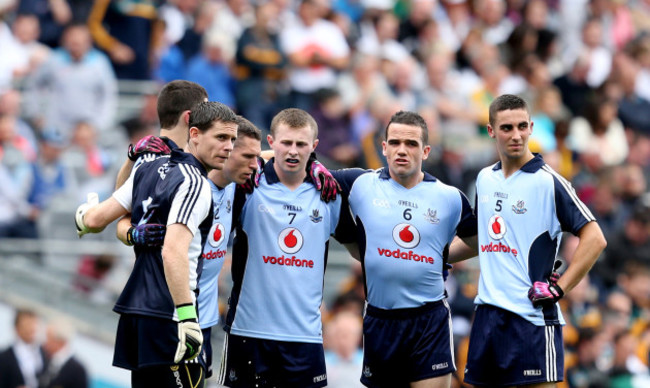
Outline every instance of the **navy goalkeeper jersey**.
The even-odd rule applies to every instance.
[[[201,251],[212,223],[212,198],[206,170],[194,156],[174,149],[170,157],[162,157],[139,166],[128,180],[113,196],[131,213],[133,224],[154,223],[169,225],[178,223],[186,225],[193,235],[188,255],[189,261],[189,284],[195,299],[198,292],[197,284],[202,270],[202,262]],[[152,316],[169,319],[177,319],[174,304],[165,277],[161,252],[162,247],[135,247],[136,259],[132,272],[114,308],[115,312]],[[124,199],[124,192],[131,189],[131,203]]]

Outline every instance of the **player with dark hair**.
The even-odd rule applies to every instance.
[[[477,248],[480,262],[480,276],[478,294],[475,300],[477,307],[470,336],[465,382],[480,386],[518,386],[525,385],[549,387],[562,380],[564,367],[562,333],[563,318],[557,301],[567,292],[574,288],[590,269],[606,245],[602,232],[587,207],[580,201],[570,183],[550,168],[539,155],[533,154],[527,146],[533,127],[528,107],[524,100],[514,95],[501,95],[490,105],[488,133],[495,141],[500,161],[481,170],[476,181],[476,204],[478,228],[478,242],[467,247],[466,242],[455,242],[450,251],[450,262],[475,256]],[[560,279],[552,275],[563,232],[570,232],[579,237],[579,242],[570,265]]]
[[[194,107],[189,117],[189,139],[184,152],[174,148],[170,156],[164,156],[138,166],[123,186],[109,199],[96,206],[81,205],[75,216],[78,229],[84,232],[99,230],[131,210],[136,225],[150,223],[167,225],[163,247],[137,245],[135,249],[137,259],[130,277],[113,309],[120,314],[113,365],[132,370],[132,387],[176,387],[179,380],[189,386],[200,386],[204,377],[203,367],[195,358],[199,354],[203,340],[197,317],[196,299],[199,292],[198,284],[203,266],[202,251],[212,224],[212,200],[207,174],[210,170],[223,168],[235,141],[237,130],[237,117],[227,106],[216,102],[203,102]]]
[[[373,171],[354,169],[332,171],[349,203],[352,219],[346,219],[348,225],[354,225],[346,245],[354,257],[362,261],[367,304],[364,320],[364,357],[361,382],[368,387],[450,387],[451,373],[455,371],[450,309],[447,303],[444,282],[446,275],[445,253],[455,235],[463,238],[476,235],[476,221],[469,202],[463,193],[422,171],[422,163],[429,157],[428,130],[425,120],[415,112],[399,111],[392,116],[385,130],[383,153],[388,162],[388,167]]]

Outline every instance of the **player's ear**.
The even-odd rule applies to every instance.
[[[267,135],[267,141],[270,147],[274,146],[273,145],[273,140],[274,142],[272,135],[268,134],[270,135]]]
[[[422,160],[426,160],[428,157],[430,153],[431,147],[428,145],[426,145],[423,150],[423,153]]]
[[[189,132],[189,134],[190,140],[194,140],[197,139],[199,134],[200,134],[200,130],[196,127],[190,127]]]
[[[495,138],[494,128],[490,125],[492,124],[487,124],[487,128],[488,134],[491,138]]]
[[[315,139],[313,145],[312,150],[313,152],[319,143],[319,139]]]
[[[190,115],[191,111],[187,110],[182,113],[182,119],[185,124],[185,125],[189,125],[189,123]]]
[[[386,158],[387,156],[387,151],[386,149],[387,145],[386,141],[382,141],[382,153]]]

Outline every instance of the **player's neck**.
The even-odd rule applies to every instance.
[[[287,172],[279,168],[277,164],[274,164],[274,169],[277,175],[280,182],[292,191],[298,188],[303,182],[306,177],[306,173],[304,169],[296,172]]]
[[[535,157],[530,151],[526,151],[528,152],[522,156],[518,158],[509,158],[502,155],[501,157],[501,161],[503,173],[506,178],[510,176],[516,172],[527,163]]]
[[[407,189],[410,189],[414,187],[418,184],[423,181],[424,177],[424,173],[421,171],[417,174],[410,176],[406,177],[402,177],[395,174],[393,174],[389,169],[389,173],[392,179]]]
[[[185,148],[188,140],[188,132],[187,128],[182,128],[178,126],[170,128],[160,128],[160,136],[163,136],[169,138],[181,148]]]
[[[208,178],[218,187],[223,189],[224,188],[229,184],[231,183],[229,179],[224,175],[226,175],[223,170],[218,170],[214,169],[208,174]]]

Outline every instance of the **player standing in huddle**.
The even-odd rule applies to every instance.
[[[225,328],[227,332],[219,379],[220,383],[230,387],[278,386],[283,387],[321,387],[327,385],[322,338],[322,327],[320,310],[323,294],[323,282],[329,238],[337,226],[341,203],[340,198],[328,203],[321,200],[320,194],[309,179],[306,170],[310,155],[317,145],[317,124],[307,112],[297,109],[285,109],[277,114],[272,121],[268,141],[275,155],[265,166],[257,188],[240,203],[237,197],[235,207],[241,211],[241,217],[233,221],[237,224],[233,252],[232,274],[234,283]]]
[[[563,379],[563,356],[562,327],[564,321],[557,301],[584,277],[606,245],[602,232],[587,208],[578,198],[570,183],[550,168],[539,155],[533,155],[527,146],[533,127],[526,101],[514,95],[501,95],[490,105],[488,133],[495,140],[500,161],[480,171],[476,182],[477,192],[478,246],[472,246],[474,253],[462,243],[454,244],[450,252],[450,262],[474,256],[478,247],[480,266],[480,276],[476,312],[471,331],[465,382],[480,386],[527,386],[550,387]],[[571,232],[579,237],[579,243],[569,267],[559,280],[551,277],[563,231]]]
[[[202,267],[202,250],[212,223],[212,202],[207,172],[213,169],[222,169],[229,155],[236,137],[237,123],[235,114],[223,104],[211,102],[197,104],[190,116],[189,141],[184,152],[174,148],[171,155],[140,165],[122,187],[109,199],[94,207],[81,205],[75,216],[77,227],[83,232],[98,230],[132,210],[132,220],[138,220],[137,226],[148,222],[167,225],[163,248],[137,245],[135,249],[137,258],[131,275],[113,309],[120,314],[113,365],[132,370],[132,387],[176,387],[177,381],[194,386],[200,385],[204,377],[203,367],[194,358],[199,354],[203,340],[197,318],[196,298]]]
[[[386,128],[383,149],[389,167],[370,172],[357,169],[331,171],[341,186],[344,197],[349,192],[348,200],[357,231],[350,233],[359,249],[358,255],[363,266],[367,303],[364,321],[364,357],[361,382],[368,387],[450,387],[451,373],[455,371],[451,317],[444,286],[445,263],[443,257],[455,235],[464,238],[476,235],[476,221],[467,197],[456,188],[446,185],[422,170],[422,162],[428,158],[430,150],[427,124],[421,116],[413,112],[400,111],[393,115]]]

